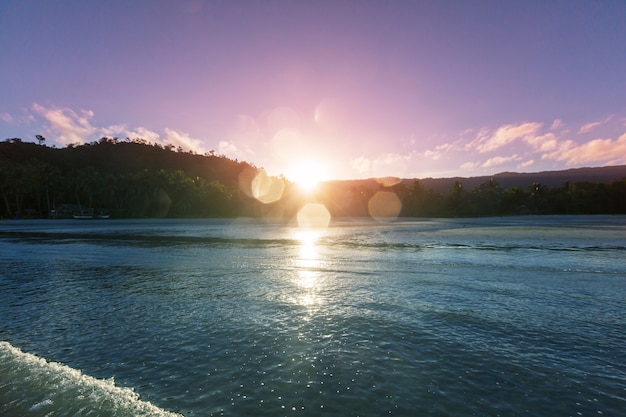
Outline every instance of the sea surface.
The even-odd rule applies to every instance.
[[[0,416],[141,416],[181,414],[185,416],[624,416],[626,412],[626,216],[522,216],[478,219],[406,219],[382,224],[369,219],[334,219],[327,229],[308,230],[291,224],[250,220],[25,220],[0,222]]]

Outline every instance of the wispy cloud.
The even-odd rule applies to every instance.
[[[517,167],[518,168],[525,168],[534,164],[535,163],[534,159],[532,159],[518,164]]]
[[[559,147],[559,141],[556,135],[550,132],[545,134],[531,135],[524,137],[524,142],[531,146],[533,150],[542,152],[546,152],[554,150]]]
[[[111,137],[119,137],[119,135],[126,132],[126,125],[122,124],[118,124],[120,125],[113,125],[106,127],[100,129],[100,130],[104,136]]]
[[[388,175],[388,173],[399,168],[404,172],[413,161],[416,156],[414,153],[406,154],[386,153],[372,159],[362,156],[356,158],[352,160],[352,167],[363,176],[368,177],[383,177]]]
[[[461,169],[466,170],[471,170],[476,168],[480,166],[481,164],[477,162],[466,162],[461,165],[460,166]]]
[[[494,157],[487,160],[487,161],[482,164],[482,167],[489,168],[487,167],[492,167],[502,165],[509,162],[518,160],[522,159],[516,154],[514,154],[514,155],[506,157],[500,156]]]
[[[541,123],[528,122],[516,125],[509,124],[498,128],[493,135],[479,138],[476,144],[476,150],[481,153],[493,151],[511,143],[512,142],[518,139],[535,135],[538,130],[542,127]]]
[[[568,165],[572,165],[590,163],[604,163],[609,165],[616,164],[626,164],[626,132],[616,140],[610,139],[595,139],[585,143],[578,145],[571,140],[565,141],[561,144],[560,148],[553,152],[544,155],[543,158],[553,159],[559,161],[564,161]]]
[[[34,114],[42,117],[48,123],[45,127],[46,134],[51,136],[52,142],[62,145],[85,143],[97,139],[102,136],[125,137],[132,139],[143,139],[149,142],[164,145],[173,145],[182,149],[203,152],[205,147],[203,141],[184,132],[169,128],[165,128],[162,135],[145,127],[128,128],[125,124],[120,124],[103,127],[93,126],[94,111],[89,110],[75,111],[71,109],[52,106],[45,106],[34,102],[31,108]]]
[[[603,123],[599,122],[591,122],[581,126],[578,132],[579,134],[586,133],[592,130],[596,127],[601,125]]]
[[[49,124],[47,130],[55,136],[55,141],[60,144],[65,145],[73,143],[82,143],[98,130],[91,125],[91,120],[95,114],[90,110],[80,110],[78,113],[68,108],[45,107],[35,102],[32,107],[33,111],[44,118]]]
[[[567,130],[561,129],[566,125],[559,119],[555,119],[550,125],[546,126],[539,122],[527,122],[503,125],[494,129],[483,128],[469,136],[466,131],[457,139],[435,147],[422,153],[427,158],[434,161],[461,160],[459,168],[465,171],[471,171],[475,174],[496,167],[525,168],[535,164],[539,161],[546,163],[564,163],[568,166],[586,164],[626,164],[626,133],[621,129],[619,139],[605,138],[597,138],[586,141],[582,135],[573,135]],[[598,126],[608,123],[614,116],[610,115],[601,121],[584,125],[581,133],[586,133]],[[492,155],[497,151],[499,155]]]
[[[126,136],[130,139],[144,139],[149,142],[160,143],[160,136],[158,133],[148,129],[144,127],[138,127],[131,130],[125,130],[124,132]]]
[[[14,122],[14,119],[12,115],[6,112],[2,113],[0,113],[0,120],[4,121],[5,123],[10,124]]]
[[[559,119],[555,119],[551,125],[550,129],[551,128],[553,130],[560,128],[563,124],[562,120]]]
[[[609,115],[608,117],[603,120],[594,122],[587,123],[580,127],[578,133],[581,134],[587,133],[591,131],[597,127],[602,125],[606,123],[612,119],[613,115]]]
[[[248,145],[244,143],[239,145],[232,141],[227,141],[223,140],[218,143],[218,148],[217,150],[220,155],[224,155],[228,157],[234,159],[238,159],[252,163],[256,162],[254,160],[256,154]]]
[[[424,156],[433,160],[438,160],[441,158],[442,154],[442,152],[438,150],[432,151],[433,150],[428,150],[424,152]]]
[[[191,137],[189,134],[172,129],[166,127],[164,130],[165,135],[164,138],[164,144],[171,144],[177,147],[179,147],[185,150],[190,150],[202,153],[205,151],[204,146],[202,140],[195,138]]]
[[[232,155],[238,155],[240,152],[239,148],[232,142],[228,141],[220,141],[218,145],[218,152],[221,154],[229,156]]]

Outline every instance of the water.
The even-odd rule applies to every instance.
[[[533,416],[622,415],[626,407],[626,216],[528,216],[490,219],[414,220],[380,224],[363,219],[336,221],[325,231],[306,231],[289,224],[236,220],[1,221],[0,227],[0,416],[112,415],[259,416],[356,416],[409,415],[440,416]]]

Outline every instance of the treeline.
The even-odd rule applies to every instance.
[[[327,191],[328,196],[347,195],[351,201],[343,206],[334,203],[332,197],[325,202],[330,207],[334,207],[344,215],[350,215],[350,212],[365,216],[368,211],[368,202],[377,191],[393,191],[398,197],[402,204],[399,215],[407,217],[470,217],[530,214],[626,214],[626,178],[605,184],[589,182],[567,182],[557,187],[548,187],[536,182],[524,188],[516,187],[502,188],[496,179],[491,179],[467,190],[461,182],[455,181],[447,192],[441,192],[431,189],[425,188],[418,179],[411,184],[401,182],[390,187],[361,185],[360,187],[351,187],[346,184]]]
[[[41,140],[39,144],[24,142],[18,138],[8,139],[0,143],[0,214],[1,218],[22,217],[70,217],[75,214],[96,212],[109,214],[113,217],[202,217],[228,216],[246,212],[238,208],[244,200],[249,200],[248,196],[240,196],[237,184],[239,173],[252,165],[216,155],[212,152],[202,155],[147,142],[141,139],[121,141],[117,139],[105,137],[96,142],[59,149],[45,146]]]
[[[392,185],[369,180],[327,182],[313,195],[305,195],[284,178],[279,179],[280,189],[279,198],[270,200],[258,197],[259,189],[251,190],[254,174],[262,171],[248,163],[230,159],[212,152],[201,155],[167,146],[149,143],[142,139],[126,140],[105,137],[96,142],[59,148],[45,146],[45,138],[37,136],[38,144],[14,138],[0,142],[0,218],[27,217],[67,217],[83,213],[103,213],[119,218],[154,217],[217,217],[258,216],[293,217],[305,202],[322,202],[334,217],[371,215],[369,202],[380,191],[393,192],[399,201],[399,216],[416,217],[454,217],[529,214],[626,214],[626,178],[608,183],[580,182],[567,182],[557,187],[548,187],[537,182],[521,187],[502,188],[494,178],[466,190],[462,182],[456,181],[446,193],[427,188],[418,180],[398,182]]]

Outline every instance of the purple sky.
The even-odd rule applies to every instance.
[[[95,141],[104,136],[143,138],[152,142],[169,143],[202,153],[212,150],[265,168],[271,174],[288,174],[310,165],[317,166],[326,179],[361,178],[381,176],[417,177],[468,176],[510,171],[529,172],[587,166],[626,164],[626,3],[622,0],[586,1],[235,1],[127,1],[7,0],[0,3],[0,140],[15,137],[34,142],[36,133],[46,136],[48,145]]]

